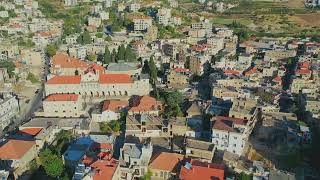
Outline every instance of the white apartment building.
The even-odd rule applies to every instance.
[[[152,155],[153,147],[151,143],[147,144],[146,144],[125,143],[121,149],[120,150],[120,156],[119,160],[120,168],[120,178],[126,180],[130,180],[144,176],[144,175],[148,170],[148,165],[150,161]]]
[[[78,5],[78,0],[64,0],[64,5],[67,6],[74,6]]]
[[[140,4],[138,3],[132,3],[130,6],[130,11],[134,12],[138,12],[140,8]]]
[[[171,16],[171,9],[163,8],[161,10],[160,8],[157,14],[157,17],[159,24],[162,24],[166,26],[169,25],[170,20]]]
[[[212,142],[216,147],[219,150],[223,151],[227,151],[238,155],[242,155],[245,144],[250,134],[247,126],[248,120],[246,120],[238,118],[232,118],[230,117],[216,116],[213,122],[212,133]]]
[[[18,101],[15,96],[7,92],[0,94],[0,130],[3,131],[13,120],[17,118],[19,111],[19,105]]]
[[[35,115],[46,117],[79,117],[85,113],[83,107],[83,101],[81,97],[79,95],[75,94],[50,94],[43,102],[43,112],[39,112]]]
[[[148,28],[152,26],[152,18],[148,16],[143,16],[139,17],[135,17],[133,20],[134,24],[134,30],[137,31],[144,31],[148,29]]]

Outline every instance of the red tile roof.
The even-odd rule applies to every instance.
[[[226,69],[225,71],[224,69],[224,74],[231,75],[238,75],[241,73],[239,71],[231,69]]]
[[[311,70],[307,69],[298,69],[297,71],[296,69],[296,74],[303,75],[311,74]]]
[[[89,65],[84,61],[74,58],[68,56],[68,54],[64,53],[61,53],[54,55],[52,59],[52,64],[54,68],[57,65],[61,67],[62,68],[81,68],[85,69],[89,68]]]
[[[299,68],[302,69],[309,69],[310,65],[310,63],[308,62],[300,62],[299,64]]]
[[[274,77],[272,81],[275,82],[281,82],[282,80],[282,78],[280,76],[276,76],[275,79]]]
[[[52,78],[47,81],[47,84],[80,84],[81,80],[81,76],[56,76]]]
[[[93,180],[111,180],[117,168],[118,162],[114,159],[102,159],[94,162],[90,163],[90,167],[92,168],[94,174],[93,175]]]
[[[48,96],[45,100],[46,101],[77,101],[79,96],[78,94],[52,94]]]
[[[233,124],[241,125],[245,125],[247,122],[248,121],[243,119],[237,118],[227,117],[221,116],[217,116],[215,119],[213,126],[213,129],[224,130],[224,131],[233,132],[237,132],[236,129],[233,128]]]
[[[35,136],[44,128],[25,128],[20,130],[19,129],[18,134],[23,135],[28,135]]]
[[[183,160],[184,156],[180,154],[172,153],[161,152],[158,156],[156,156],[152,162],[149,165],[150,168],[153,169],[167,171],[171,172],[175,170],[173,169],[176,169],[178,164]]]
[[[174,71],[179,72],[189,72],[189,69],[185,68],[175,68]]]
[[[110,100],[109,100],[105,100],[103,106],[102,111],[111,110],[109,111],[117,112],[117,113],[121,111],[119,110],[123,107],[125,107],[129,105],[129,102],[127,101]]]
[[[206,47],[199,45],[194,45],[196,46],[192,46],[191,49],[198,52],[202,52],[206,50]]]
[[[179,178],[182,180],[224,180],[224,167],[223,165],[210,163],[211,164],[206,163],[202,163],[198,161],[192,161],[191,159],[191,168],[189,169],[184,166],[181,167],[180,174]]]
[[[35,141],[16,140],[10,139],[12,140],[10,140],[0,147],[0,159],[5,160],[18,160],[22,158],[35,144]]]
[[[259,73],[259,72],[256,68],[252,68],[252,69],[246,72],[245,75],[245,76],[249,76],[250,75]]]
[[[129,76],[131,75],[125,74],[101,74],[99,78],[99,83],[104,84],[126,84],[133,83],[133,81],[131,77]]]
[[[131,98],[132,102],[129,109],[129,112],[144,112],[153,111],[158,109],[158,107],[156,107],[160,104],[156,101],[156,99],[150,96],[146,96],[138,97],[140,96],[135,96]]]

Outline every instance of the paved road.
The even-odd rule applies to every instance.
[[[49,72],[49,68],[48,63],[45,63],[44,73],[43,74],[41,79],[44,79],[44,80],[41,80],[41,86],[38,91],[29,102],[25,108],[20,112],[20,116],[15,120],[13,124],[9,126],[8,130],[1,135],[2,136],[5,134],[12,132],[13,132],[21,125],[29,121],[31,118],[34,112],[35,112],[41,107],[42,103],[42,99],[44,96],[44,89],[45,77],[47,76]],[[46,58],[46,62],[48,62],[48,60],[50,59]]]

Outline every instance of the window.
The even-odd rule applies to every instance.
[[[160,177],[163,177],[163,172],[161,171],[160,173]]]
[[[236,144],[232,145],[235,147],[236,147]]]
[[[237,138],[238,137],[234,137],[235,141]]]

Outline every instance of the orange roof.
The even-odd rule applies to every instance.
[[[308,62],[303,62],[299,63],[299,65],[300,69],[309,69],[310,65],[310,63]]]
[[[190,70],[186,68],[175,68],[174,71],[179,72],[188,72]]]
[[[30,135],[35,136],[44,128],[25,128],[20,130],[19,129],[18,134],[25,135]]]
[[[0,147],[0,159],[5,160],[17,160],[21,158],[35,145],[35,141],[31,141],[19,140],[10,139],[10,140]]]
[[[307,69],[298,69],[297,71],[296,69],[296,74],[305,74],[303,75],[307,74],[310,74],[311,72],[311,70]]]
[[[64,53],[60,53],[53,56],[52,61],[52,62],[54,68],[57,64],[58,65],[62,68],[81,68],[85,69],[89,68],[89,65],[84,61],[74,58],[68,56],[68,54]]]
[[[245,76],[248,76],[253,74],[257,74],[258,72],[259,71],[255,68],[254,68],[250,70],[245,73]]]
[[[223,165],[210,163],[211,164],[191,160],[191,165],[190,169],[187,168],[183,166],[181,167],[180,174],[179,178],[182,180],[213,180],[211,179],[218,180],[224,180],[224,167]]]
[[[101,74],[99,78],[99,83],[106,84],[124,84],[133,83],[133,81],[130,76],[131,75],[125,74]]]
[[[50,36],[50,33],[48,32],[41,32],[38,34],[42,37],[46,37]]]
[[[275,79],[274,77],[272,81],[275,82],[281,82],[282,80],[282,78],[280,76],[276,76]]]
[[[20,68],[24,66],[23,65],[22,63],[18,61],[14,61],[15,66],[16,68]]]
[[[231,75],[231,74],[235,75],[239,75],[241,73],[239,71],[231,69],[226,69],[224,72],[224,74]]]
[[[81,76],[56,76],[52,78],[47,81],[47,84],[80,84],[81,80]]]
[[[45,100],[46,101],[76,101],[78,100],[78,96],[80,95],[77,94],[52,94],[48,96]]]
[[[166,171],[172,172],[177,166],[179,162],[180,162],[183,160],[184,156],[180,154],[172,153],[161,152],[149,165],[150,168],[153,169],[161,170]]]
[[[112,100],[106,100],[105,102],[104,100],[103,108],[102,110],[104,111],[109,110],[115,112],[119,112],[120,108],[124,107],[129,105],[128,101],[124,101]]]
[[[157,103],[156,99],[150,96],[146,96],[138,97],[140,96],[135,96],[131,98],[133,102],[130,106],[129,112],[145,112],[150,111],[158,109],[157,108],[158,103]]]
[[[103,160],[98,160],[92,163],[90,166],[93,170],[94,174],[93,176],[93,180],[111,180],[117,168],[118,163],[117,162],[115,159],[107,160],[109,159],[101,159]]]

